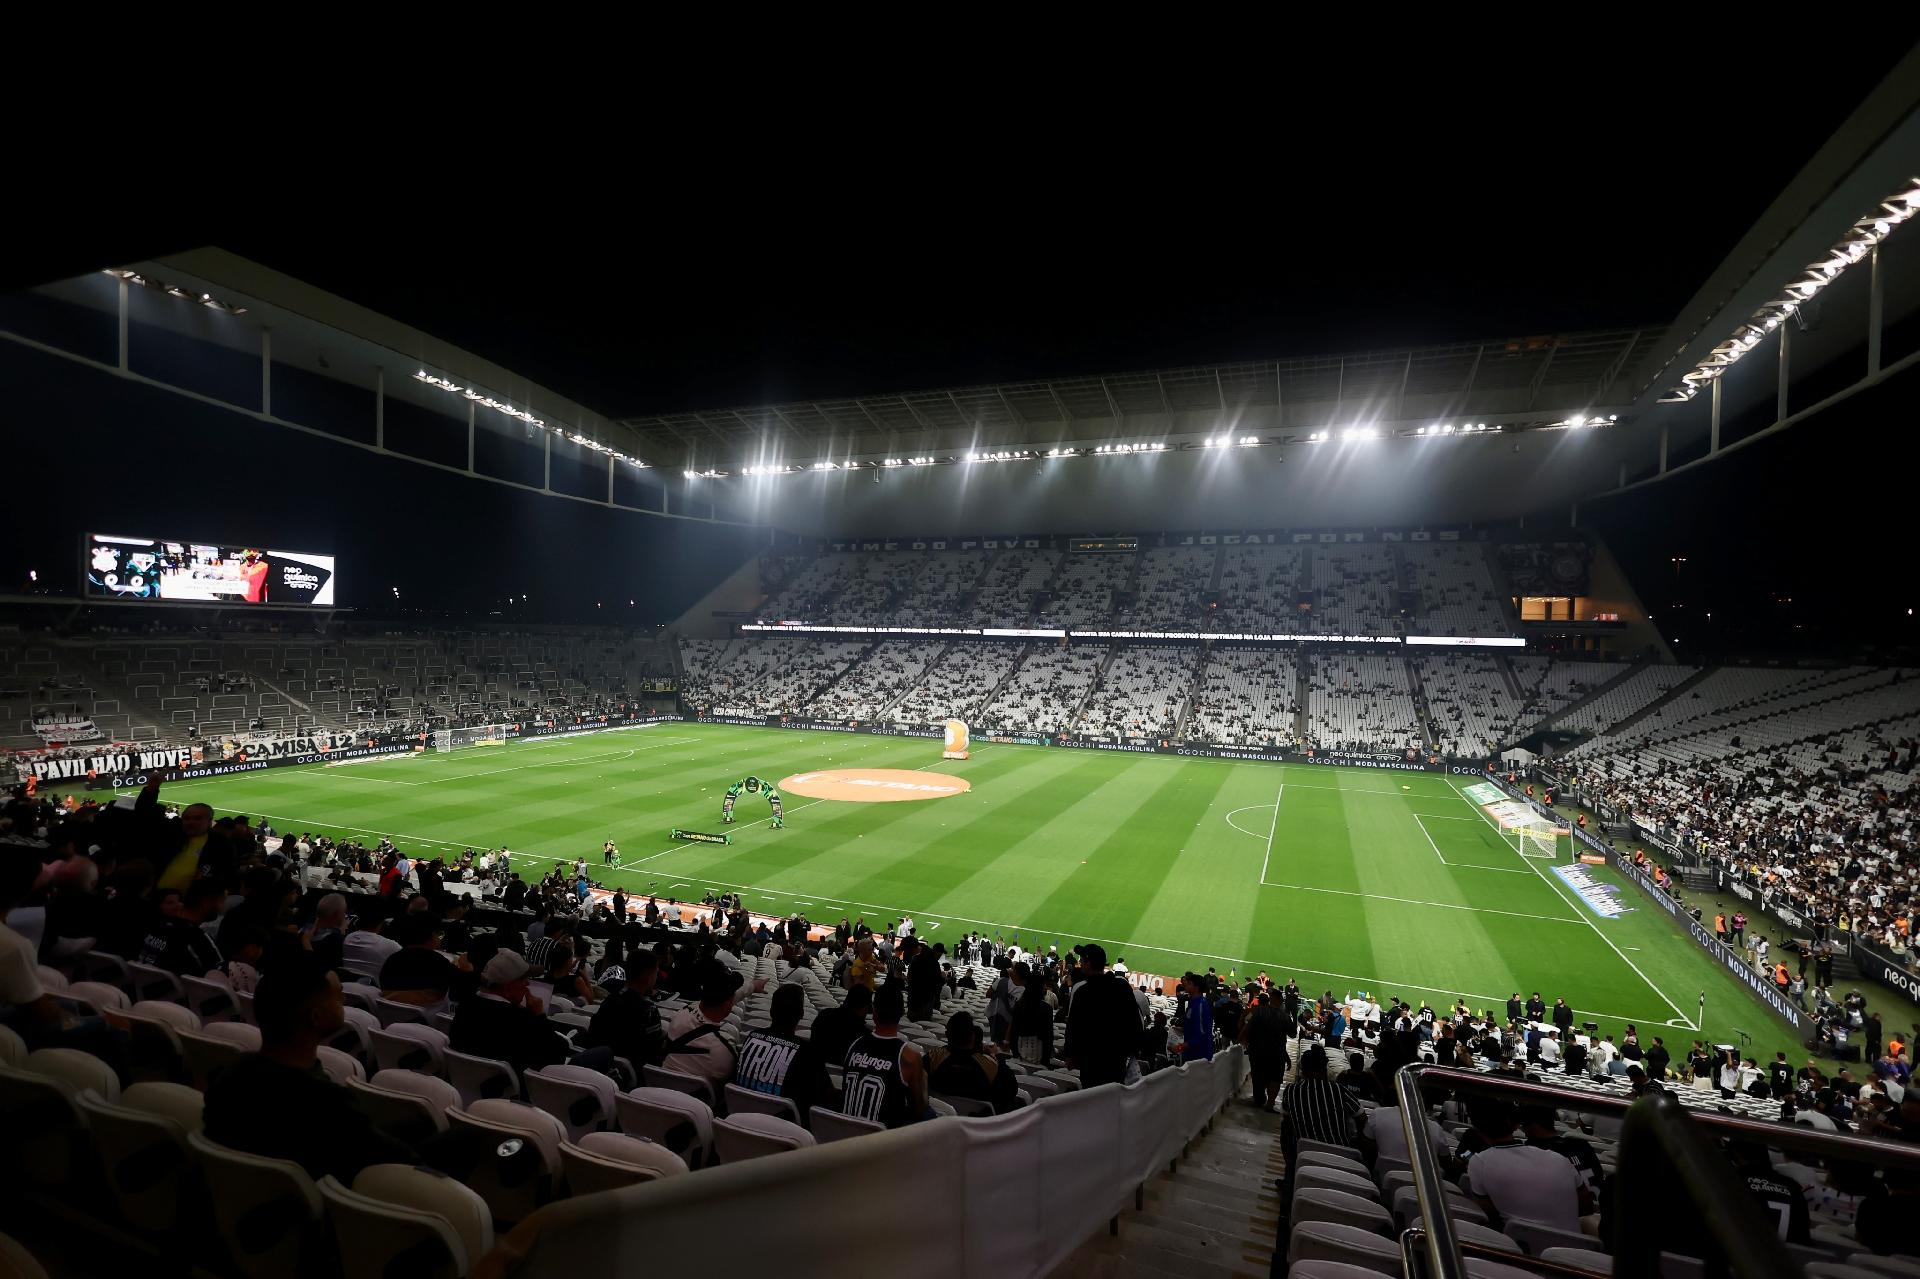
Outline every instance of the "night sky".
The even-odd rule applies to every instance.
[[[1907,46],[1887,33],[1811,58],[1806,29],[1728,34],[1718,19],[1661,16],[1658,27],[1515,49],[1484,38],[1406,40],[1406,52],[1272,40],[1273,64],[1261,75],[1195,63],[1169,78],[1126,60],[1088,79],[1029,67],[1019,79],[931,80],[910,94],[911,67],[688,126],[686,113],[547,130],[530,120],[460,166],[394,166],[370,189],[316,182],[271,205],[235,190],[220,208],[73,224],[3,264],[6,287],[214,243],[435,334],[612,416],[1666,322]],[[1727,569],[1705,577],[1751,620],[1750,600],[1769,592],[1807,604],[1829,589],[1838,608],[1875,580],[1796,549],[1753,555],[1776,537],[1782,508],[1811,525],[1846,518],[1871,541],[1899,536],[1896,519],[1821,471],[1822,450],[1802,441],[1754,448],[1655,498],[1603,504],[1592,511],[1650,600],[1707,607],[1705,582],[1654,582],[1651,568],[1682,550]],[[1729,643],[1757,647],[1831,630],[1821,617],[1779,617]],[[1867,449],[1890,427],[1885,403],[1850,426]],[[492,165],[525,194],[503,198],[467,180]],[[1072,83],[1052,101],[1037,85]]]

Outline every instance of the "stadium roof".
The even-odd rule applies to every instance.
[[[684,452],[689,466],[745,464],[761,458],[803,462],[816,458],[963,448],[1036,447],[1115,436],[1228,429],[1256,416],[1262,429],[1315,429],[1360,423],[1386,429],[1456,418],[1518,423],[1532,417],[1558,421],[1570,411],[1592,412],[1629,399],[1621,375],[1652,353],[1665,326],[1651,324],[1633,329],[1492,339],[1485,341],[949,388],[856,398],[755,405],[621,419],[641,438],[646,455],[666,460]]]

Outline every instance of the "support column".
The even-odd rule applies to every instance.
[[[1776,423],[1785,420],[1788,414],[1790,362],[1790,344],[1791,318],[1784,319],[1778,330],[1779,337],[1777,367]]]
[[[1670,434],[1668,424],[1662,423],[1659,444],[1659,451],[1658,474],[1663,475],[1668,471],[1669,438]]]
[[[129,292],[131,285],[122,277],[119,281],[117,326],[118,344],[118,367],[123,373],[129,369]]]
[[[1725,377],[1716,377],[1710,386],[1710,428],[1709,457],[1719,452],[1722,414],[1722,385]]]
[[[551,469],[553,445],[553,432],[545,432],[544,463],[543,491],[551,493]]]
[[[1877,243],[1870,252],[1869,297],[1867,331],[1868,377],[1876,377],[1880,373],[1882,366],[1883,293],[1880,257],[1881,247]]]
[[[384,367],[376,367],[375,432],[375,448],[381,452],[385,453],[384,438]]]
[[[475,474],[475,463],[476,423],[477,409],[475,401],[468,400],[469,405],[467,440],[467,461],[466,470],[469,475]]]
[[[607,504],[611,507],[614,503],[615,479],[615,459],[611,455],[607,459],[608,472],[607,481]]]
[[[262,380],[261,397],[261,411],[268,416],[272,416],[271,393],[271,329],[263,327],[261,334]]]

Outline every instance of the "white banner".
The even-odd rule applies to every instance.
[[[35,720],[33,726],[34,732],[44,741],[51,743],[83,742],[100,740],[105,736],[90,719],[68,719],[64,720]]]

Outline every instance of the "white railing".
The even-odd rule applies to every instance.
[[[1157,1072],[1138,1083],[1062,1093],[1006,1115],[975,1119],[949,1118],[549,1204],[520,1224],[488,1260],[484,1274],[506,1277],[625,1272],[654,1267],[685,1241],[713,1240],[730,1271],[831,1269],[864,1274],[910,1270],[920,1279],[1045,1275],[1122,1211],[1137,1188],[1174,1160],[1237,1089],[1245,1073],[1244,1053],[1236,1046],[1209,1061]]]

